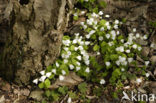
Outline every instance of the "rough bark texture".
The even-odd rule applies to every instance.
[[[6,18],[10,16],[10,24],[9,35],[2,55],[1,62],[0,74],[9,80],[12,80],[21,85],[22,84],[26,85],[30,83],[30,82],[37,73],[54,62],[54,60],[58,57],[60,50],[62,37],[63,35],[63,31],[65,28],[68,21],[67,20],[67,15],[68,13],[73,7],[74,0],[19,0],[10,0],[10,1],[9,5],[5,8],[7,12],[4,14]],[[23,2],[26,1],[28,2]]]

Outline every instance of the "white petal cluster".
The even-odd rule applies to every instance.
[[[119,58],[116,62],[117,65],[120,66],[118,65],[122,65],[126,66],[127,64],[126,58],[121,56],[119,56]]]
[[[68,46],[72,43],[71,42],[70,40],[64,40],[62,41],[63,45]]]
[[[100,84],[105,84],[107,82],[103,79],[101,79],[100,82]]]
[[[59,78],[60,81],[63,81],[64,80],[64,76],[62,75],[60,75]]]
[[[118,47],[117,46],[116,51],[124,52],[124,47],[122,46]]]

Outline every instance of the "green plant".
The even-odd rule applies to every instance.
[[[95,0],[90,0],[87,2],[83,0],[79,0],[78,3],[84,4],[84,7],[90,12],[86,14],[86,21],[80,23],[82,27],[81,27],[84,32],[84,34],[75,33],[73,36],[64,35],[62,42],[62,49],[59,58],[55,62],[55,63],[49,66],[44,70],[40,72],[41,76],[33,81],[35,84],[39,84],[39,87],[46,89],[45,95],[51,100],[58,101],[59,97],[62,95],[68,94],[71,99],[77,98],[76,93],[72,92],[67,92],[70,90],[66,87],[61,87],[52,92],[47,89],[50,87],[52,81],[56,80],[57,78],[62,82],[67,74],[68,75],[71,71],[84,78],[86,82],[89,82],[103,85],[110,84],[118,88],[122,88],[124,86],[123,82],[128,79],[135,79],[139,76],[144,76],[148,77],[149,76],[146,72],[146,69],[149,64],[149,60],[145,62],[145,66],[142,68],[138,68],[137,65],[136,58],[135,60],[136,55],[140,55],[142,49],[140,45],[135,42],[136,39],[147,39],[147,35],[142,36],[138,33],[137,33],[135,28],[127,36],[120,32],[120,26],[127,20],[123,19],[122,22],[116,19],[117,20],[111,20],[109,15],[104,15],[102,11],[98,11],[98,9],[94,10],[91,8],[94,4]],[[84,101],[89,102],[86,98],[87,84],[85,82],[78,85],[78,89],[80,94]],[[94,89],[94,93],[100,96],[101,94],[102,87]],[[74,20],[78,20],[78,16],[81,11],[77,8],[74,16]],[[134,71],[129,73],[130,65],[135,65]],[[117,93],[115,92],[112,94],[114,98],[117,98]],[[136,80],[139,84],[141,80],[137,79]],[[109,80],[105,80],[106,77]]]

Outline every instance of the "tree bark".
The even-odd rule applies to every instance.
[[[2,54],[0,66],[0,75],[1,75],[7,79],[7,80],[14,81],[20,85],[26,85],[30,83],[37,74],[40,71],[44,69],[55,61],[55,60],[59,55],[63,33],[67,25],[70,10],[73,8],[74,0],[10,0],[9,7],[6,7],[6,12],[5,16],[9,18],[10,22],[9,23],[10,28],[8,31],[9,35],[6,41],[6,45],[5,46]]]

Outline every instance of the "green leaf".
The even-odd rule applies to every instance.
[[[102,1],[100,1],[100,6],[104,8],[107,6],[106,2]]]
[[[47,70],[50,71],[52,70],[52,66],[51,65],[47,67]]]
[[[46,90],[45,95],[48,97],[50,97],[51,94],[50,90]]]
[[[51,83],[49,79],[46,79],[45,81],[45,85],[48,89],[50,87]]]
[[[39,83],[39,88],[42,88],[40,89],[44,88],[44,83],[42,82],[43,83]]]
[[[68,91],[69,97],[71,97],[72,99],[76,99],[77,97],[76,93],[75,93],[71,91],[69,93]]]
[[[70,50],[74,51],[75,47],[73,44],[70,48]]]
[[[64,95],[67,93],[68,89],[69,88],[65,86],[63,87],[59,87],[58,92]]]
[[[104,26],[106,22],[106,19],[105,21],[104,19],[100,21],[100,24]]]
[[[120,69],[115,69],[112,74],[112,76],[117,78],[117,77],[121,75]]]
[[[74,18],[73,18],[76,22],[78,20],[78,16],[74,16]]]
[[[94,51],[98,51],[100,47],[98,46],[100,45],[95,44],[97,45],[94,45],[93,49]]]
[[[57,92],[53,91],[52,90],[51,95],[54,101],[58,101],[59,99],[59,94]]]
[[[78,88],[80,92],[85,94],[87,89],[86,86],[87,88],[87,84],[85,82],[80,84],[79,83]]]
[[[113,60],[113,61],[118,59],[118,55],[116,54],[112,54],[111,56],[110,54],[110,59]]]

